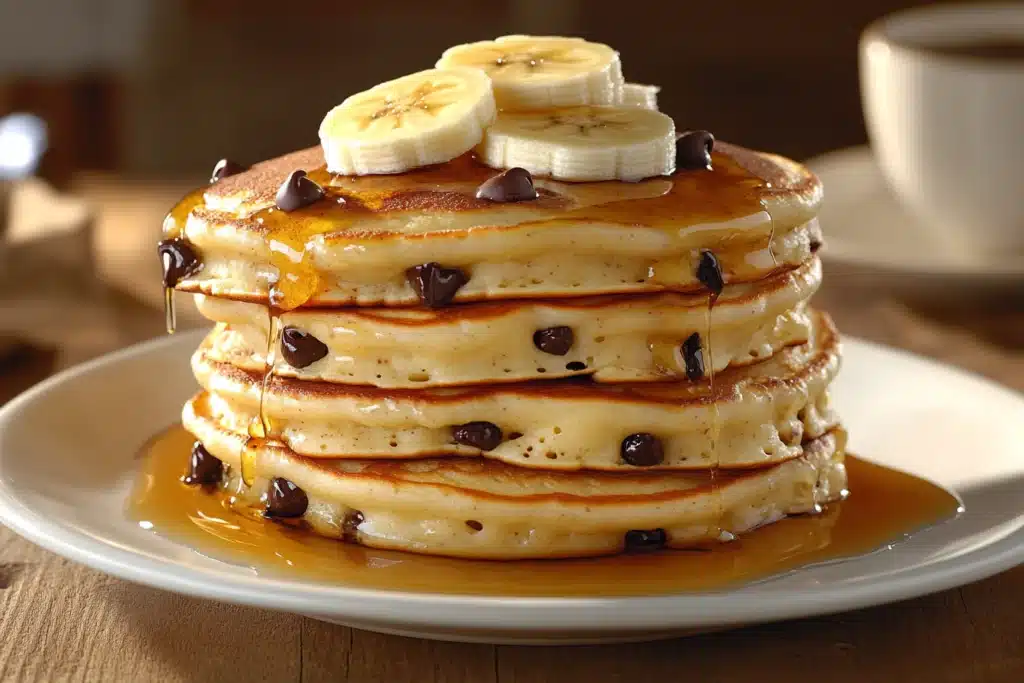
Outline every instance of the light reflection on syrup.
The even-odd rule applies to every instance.
[[[773,576],[807,565],[856,556],[883,548],[922,528],[954,517],[960,502],[946,491],[919,478],[848,456],[850,496],[846,501],[828,506],[822,514],[785,519],[710,550],[664,552],[593,559],[501,562],[458,560],[371,549],[315,536],[302,530],[265,521],[255,511],[237,512],[229,507],[224,496],[180,483],[193,439],[180,425],[158,436],[143,449],[142,470],[129,504],[129,512],[140,525],[215,559],[251,568],[257,575],[286,578],[291,577],[362,588],[454,594],[582,597],[665,594],[720,589]]]

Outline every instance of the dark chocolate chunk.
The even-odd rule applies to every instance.
[[[658,438],[648,433],[638,433],[627,436],[621,443],[620,451],[623,461],[631,465],[641,467],[648,467],[661,464],[664,459],[663,446]]]
[[[211,454],[200,442],[196,441],[192,448],[188,473],[183,480],[186,485],[207,485],[216,484],[221,481],[223,473],[223,462]]]
[[[578,361],[574,361],[566,364],[566,369],[572,371],[581,371],[586,369],[586,364],[582,362]]]
[[[701,341],[700,335],[694,331],[684,342],[681,348],[682,355],[685,363],[686,377],[692,381],[700,379],[704,377],[705,371]]]
[[[210,179],[211,184],[230,176],[236,175],[247,170],[247,167],[227,159],[221,159],[215,166]]]
[[[489,179],[479,186],[476,193],[476,198],[505,203],[534,200],[539,196],[534,186],[531,174],[523,168],[516,167],[507,170]]]
[[[574,341],[574,334],[572,328],[565,326],[557,326],[536,331],[533,336],[534,345],[540,350],[551,355],[562,356],[566,355],[573,345]]]
[[[435,262],[414,266],[406,271],[407,280],[416,292],[422,303],[431,308],[437,308],[445,306],[452,302],[458,290],[467,283],[469,278],[460,270],[455,268],[446,268]]]
[[[661,549],[667,544],[668,538],[665,530],[659,528],[651,530],[631,530],[626,532],[625,537],[625,549],[628,551],[647,551]]]
[[[696,271],[696,277],[701,283],[717,297],[724,288],[724,279],[718,259],[710,250],[702,250],[699,262]]]
[[[453,428],[453,438],[456,443],[486,451],[494,450],[502,441],[503,436],[501,429],[495,424],[484,421],[474,421]]]
[[[276,477],[271,480],[267,495],[267,502],[264,515],[269,518],[294,518],[301,517],[306,511],[308,507],[308,498],[305,492],[290,481],[280,477]]]
[[[158,253],[161,259],[164,285],[169,288],[173,287],[181,280],[197,272],[202,265],[198,255],[194,248],[182,238],[172,238],[158,242]]]
[[[713,133],[703,130],[685,132],[678,137],[676,143],[676,170],[696,170],[701,169],[712,170],[712,152],[715,140]]]
[[[342,538],[347,542],[353,543],[357,541],[358,535],[358,527],[365,521],[365,517],[360,511],[352,510],[345,515],[342,525]]]
[[[281,341],[281,351],[284,358],[293,368],[305,368],[323,358],[328,354],[328,346],[311,334],[292,326],[287,326],[282,330]]]
[[[823,245],[822,241],[812,239],[809,243],[809,247],[810,253],[814,254],[815,253],[820,250]]]
[[[276,195],[276,206],[283,211],[290,212],[311,205],[324,197],[324,191],[322,187],[307,177],[305,170],[295,170],[287,177],[280,187]]]

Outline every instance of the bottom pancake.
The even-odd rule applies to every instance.
[[[687,548],[722,541],[792,514],[811,513],[845,495],[846,475],[843,463],[846,435],[840,427],[805,444],[802,456],[774,466],[739,473],[677,472],[608,473],[604,472],[554,472],[524,469],[489,460],[453,457],[405,461],[338,460],[305,458],[274,442],[255,442],[186,410],[186,427],[226,466],[219,486],[240,513],[271,513],[281,522],[305,526],[318,534],[368,546],[444,556],[495,559],[562,558],[612,554],[634,549],[658,547]]]

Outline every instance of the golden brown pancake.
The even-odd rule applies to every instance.
[[[468,280],[453,297],[455,301],[586,296],[607,293],[704,290],[695,273],[702,251],[711,250],[719,260],[726,282],[749,282],[805,262],[821,240],[815,217],[821,197],[820,183],[808,170],[790,160],[718,143],[712,172],[688,172],[636,182],[566,183],[535,179],[541,195],[535,202],[499,203],[475,198],[476,187],[496,173],[466,156],[442,165],[394,176],[336,177],[325,172],[319,147],[259,164],[246,172],[217,182],[175,210],[168,232],[180,232],[199,252],[203,269],[178,284],[180,290],[264,303],[272,293],[276,305],[287,310],[306,304],[411,305],[420,301],[405,272],[411,267],[432,262],[461,271]],[[274,207],[274,193],[287,174],[301,168],[324,187],[327,198],[289,214]]]
[[[272,441],[246,448],[246,436],[226,429],[211,420],[196,417],[188,427],[211,453],[228,465],[222,485],[240,507],[264,507],[272,478],[282,478],[299,487],[309,501],[300,518],[290,520],[321,534],[369,546],[436,555],[498,559],[553,558],[620,553],[641,531],[643,538],[674,549],[731,540],[738,535],[791,514],[814,513],[824,504],[845,496],[846,475],[843,463],[846,434],[838,428],[806,443],[801,457],[770,467],[730,474],[651,472],[633,474],[545,472],[480,459],[448,458],[402,461],[307,459]]]
[[[667,293],[465,304],[439,309],[304,308],[279,316],[278,329],[300,330],[326,345],[321,358],[300,368],[288,362],[279,340],[274,346],[275,374],[299,379],[400,388],[412,388],[510,382],[588,374],[597,382],[662,381],[697,377],[762,360],[784,348],[808,341],[812,320],[805,304],[820,284],[821,270],[817,258],[798,268],[757,283],[728,285],[710,310],[707,295]],[[247,370],[264,372],[271,319],[263,305],[199,296],[198,311],[221,324],[209,338],[208,358]],[[549,349],[535,339],[553,328],[565,336],[566,348]]]
[[[231,430],[244,432],[259,419],[262,395],[263,414],[273,435],[305,457],[405,459],[441,455],[477,455],[528,468],[605,470],[735,468],[761,466],[800,456],[802,441],[819,436],[838,424],[826,391],[839,366],[839,344],[833,327],[825,315],[817,313],[811,342],[786,349],[761,363],[720,372],[713,381],[609,384],[597,384],[586,378],[431,389],[383,389],[276,377],[264,387],[262,375],[209,359],[204,345],[193,359],[193,370],[206,392],[197,411]],[[650,434],[658,440],[662,453],[657,461],[632,462],[623,452],[623,441],[635,434]],[[483,447],[456,438],[459,426],[484,422],[500,430],[500,440]]]

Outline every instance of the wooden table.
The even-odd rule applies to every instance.
[[[1020,683],[1024,680],[1024,566],[977,584],[908,602],[844,614],[654,643],[618,646],[537,648],[440,643],[363,632],[296,616],[187,598],[112,578],[42,550],[0,527],[0,681],[339,681],[507,683],[645,681],[829,682]],[[43,347],[23,356],[17,372],[0,371],[0,401],[59,367],[162,332],[162,315],[154,308],[90,282],[89,276],[71,269],[39,269],[46,264],[46,250],[14,259],[18,270],[35,275],[33,288],[0,287],[0,331],[13,332]],[[979,312],[978,301],[962,310],[934,309],[897,302],[876,278],[870,291],[857,284],[865,278],[831,267],[818,303],[832,312],[845,332],[915,350],[968,368],[1019,389],[1024,389],[1024,306],[1017,299],[998,297],[999,307]],[[150,276],[153,229],[139,230],[138,214],[117,208],[111,215],[133,216],[132,226],[115,219],[98,221],[98,243],[119,244],[119,251],[101,250],[100,269],[109,281],[135,286]],[[137,241],[143,260],[129,257],[131,240]],[[112,202],[110,188],[96,192]]]

